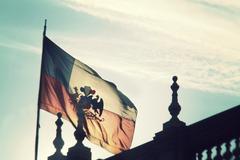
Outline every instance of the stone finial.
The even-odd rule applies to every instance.
[[[83,129],[83,124],[86,122],[84,112],[83,110],[84,106],[85,103],[81,103],[85,100],[86,100],[86,96],[84,95],[83,94],[80,98],[80,100],[78,103],[77,99],[79,95],[77,88],[73,88],[75,89],[75,93],[74,93],[72,98],[75,103],[74,104],[76,108],[77,112],[78,119],[78,123],[76,129],[74,133],[75,138],[77,141],[77,142],[73,147],[69,148],[67,155],[67,160],[91,160],[91,149],[83,145],[83,141],[86,136],[85,132]],[[88,91],[84,92],[84,94],[89,95],[90,90],[88,87]],[[81,86],[80,91],[85,91],[83,87],[82,88]]]
[[[177,76],[173,76],[172,81],[173,79],[173,84],[171,85],[172,93],[173,91],[172,96],[172,101],[168,109],[170,113],[173,116],[171,117],[177,118],[177,117],[179,114],[181,110],[181,107],[178,102],[178,94],[177,92],[179,88],[179,85],[177,83]]]
[[[61,119],[62,115],[59,111],[59,113],[57,113],[57,117],[58,117],[57,121],[55,123],[57,126],[57,130],[56,137],[53,142],[54,145],[57,151],[58,150],[60,151],[62,148],[64,144],[64,142],[62,138],[62,132],[61,128],[63,124],[62,120]]]
[[[56,147],[56,152],[51,156],[48,157],[48,160],[66,160],[66,156],[64,156],[61,152],[61,150],[64,144],[64,142],[62,138],[62,132],[61,128],[63,124],[63,121],[61,119],[62,115],[59,111],[59,113],[57,113],[57,116],[58,118],[55,123],[57,127],[56,134],[56,136],[53,142],[55,149]]]
[[[179,114],[181,110],[181,107],[178,102],[178,94],[177,92],[179,88],[179,85],[177,83],[177,78],[178,80],[177,76],[173,76],[172,81],[173,79],[173,84],[171,85],[172,93],[173,91],[172,96],[172,101],[168,109],[172,117],[171,118],[169,121],[163,124],[163,130],[170,129],[172,129],[185,126],[185,123],[179,120],[178,117]]]
[[[91,160],[91,149],[83,145],[83,141],[86,136],[86,135],[82,127],[82,125],[78,125],[75,132],[74,133],[75,139],[76,137],[77,142],[73,147],[69,148],[67,155],[67,160]]]

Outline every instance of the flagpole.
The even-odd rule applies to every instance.
[[[46,35],[47,23],[47,19],[45,19],[43,34],[42,45],[42,54],[41,63],[40,76],[39,89],[38,98],[37,113],[36,129],[35,144],[35,160],[37,160],[38,156],[38,148],[39,134],[40,122],[39,124],[40,120],[40,107],[39,103],[40,101],[41,87],[42,71],[43,58],[44,48],[44,39]]]

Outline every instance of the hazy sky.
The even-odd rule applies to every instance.
[[[170,118],[167,109],[171,100],[171,77],[176,74],[179,78],[179,101],[182,107],[180,118],[188,124],[193,123],[239,104],[240,104],[240,44],[240,3],[236,0],[173,0],[169,1],[157,0],[123,0],[119,1],[107,0],[44,0],[38,1],[24,0],[20,1],[6,0],[0,2],[0,92],[1,101],[0,114],[0,159],[9,160],[29,160],[34,158],[34,149],[37,97],[38,93],[42,42],[42,33],[44,18],[48,19],[47,36],[73,56],[94,68],[102,77],[115,83],[135,104],[139,111],[137,119],[133,147],[151,140],[155,133],[162,130],[162,124]],[[41,121],[39,155],[39,160],[43,160],[55,152],[52,142],[55,137],[56,124],[54,123],[57,117],[41,110]],[[68,121],[64,121],[63,132],[62,132],[65,143],[63,151],[66,154],[68,148],[73,146],[75,142],[73,134],[74,130]],[[86,139],[85,145],[92,148],[93,159],[108,157],[111,154],[97,146],[90,144]]]

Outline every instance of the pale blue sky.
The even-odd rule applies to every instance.
[[[179,100],[182,107],[181,119],[190,124],[219,112],[240,104],[240,63],[239,45],[240,22],[239,3],[232,1],[225,2],[221,0],[205,1],[192,0],[156,1],[138,0],[116,2],[111,0],[104,0],[100,3],[93,0],[74,0],[65,1],[51,0],[33,1],[29,0],[17,1],[9,0],[0,2],[0,71],[1,75],[0,96],[1,103],[0,114],[0,159],[13,160],[24,160],[33,159],[34,153],[35,128],[37,96],[38,92],[43,22],[46,17],[48,21],[47,35],[63,48],[75,57],[93,67],[102,77],[115,83],[135,104],[139,111],[133,145],[136,146],[152,139],[155,133],[162,129],[162,124],[170,118],[167,109],[170,103],[171,93],[171,75],[178,74],[180,87]],[[41,121],[39,159],[45,159],[55,151],[52,142],[55,136],[55,122],[56,117],[41,110]],[[63,135],[65,140],[64,153],[74,144],[73,129],[68,122],[64,121]],[[93,159],[106,157],[112,154],[86,141],[86,145],[92,148]]]

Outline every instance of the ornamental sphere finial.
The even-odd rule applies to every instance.
[[[172,79],[175,83],[178,79],[177,76],[173,76]]]
[[[60,112],[58,112],[57,115],[58,118],[61,118],[62,117],[62,113]]]

